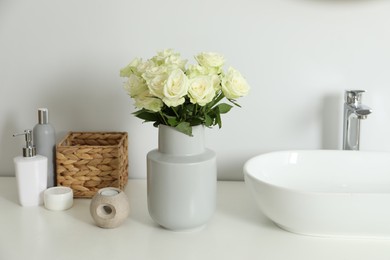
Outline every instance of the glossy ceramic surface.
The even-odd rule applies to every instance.
[[[390,239],[390,153],[352,151],[310,150],[303,151],[282,151],[257,156],[247,161],[244,167],[245,181],[263,213],[280,227],[289,231],[306,235],[376,238],[383,238]]]

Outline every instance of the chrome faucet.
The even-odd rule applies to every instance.
[[[372,109],[366,106],[361,103],[362,95],[365,91],[363,90],[347,90],[345,92],[344,115],[343,143],[343,150],[359,150],[360,138],[360,119],[366,119],[368,115],[372,113]]]

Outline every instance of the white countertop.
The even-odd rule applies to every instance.
[[[218,182],[217,208],[213,217],[204,229],[191,232],[174,232],[166,230],[156,225],[149,216],[147,209],[145,180],[129,180],[126,192],[130,200],[131,213],[126,223],[115,229],[103,229],[96,226],[89,212],[90,199],[75,199],[73,207],[66,211],[55,212],[46,210],[43,206],[27,208],[18,205],[15,177],[1,177],[0,185],[0,260],[38,259],[42,260],[79,259],[107,260],[134,259],[138,260],[149,259],[185,260],[190,259],[286,259],[290,260],[319,259],[366,259],[390,259],[390,240],[364,240],[323,238],[298,235],[281,230],[266,218],[258,209],[243,182]]]

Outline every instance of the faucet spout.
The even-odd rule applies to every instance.
[[[343,150],[359,150],[360,142],[360,122],[362,119],[366,119],[368,115],[372,113],[372,109],[366,106],[361,103],[362,95],[365,91],[363,90],[349,90],[345,92],[344,115],[343,143]]]
[[[356,107],[355,112],[355,113],[359,119],[366,119],[368,115],[372,113],[372,109],[367,106],[363,105],[360,105]]]

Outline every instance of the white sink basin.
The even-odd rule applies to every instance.
[[[364,238],[381,238],[390,239],[390,153],[353,151],[306,150],[304,151],[287,151],[275,152],[257,156],[247,161],[244,167],[245,181],[263,213],[281,228],[295,233],[319,236],[330,236]]]

